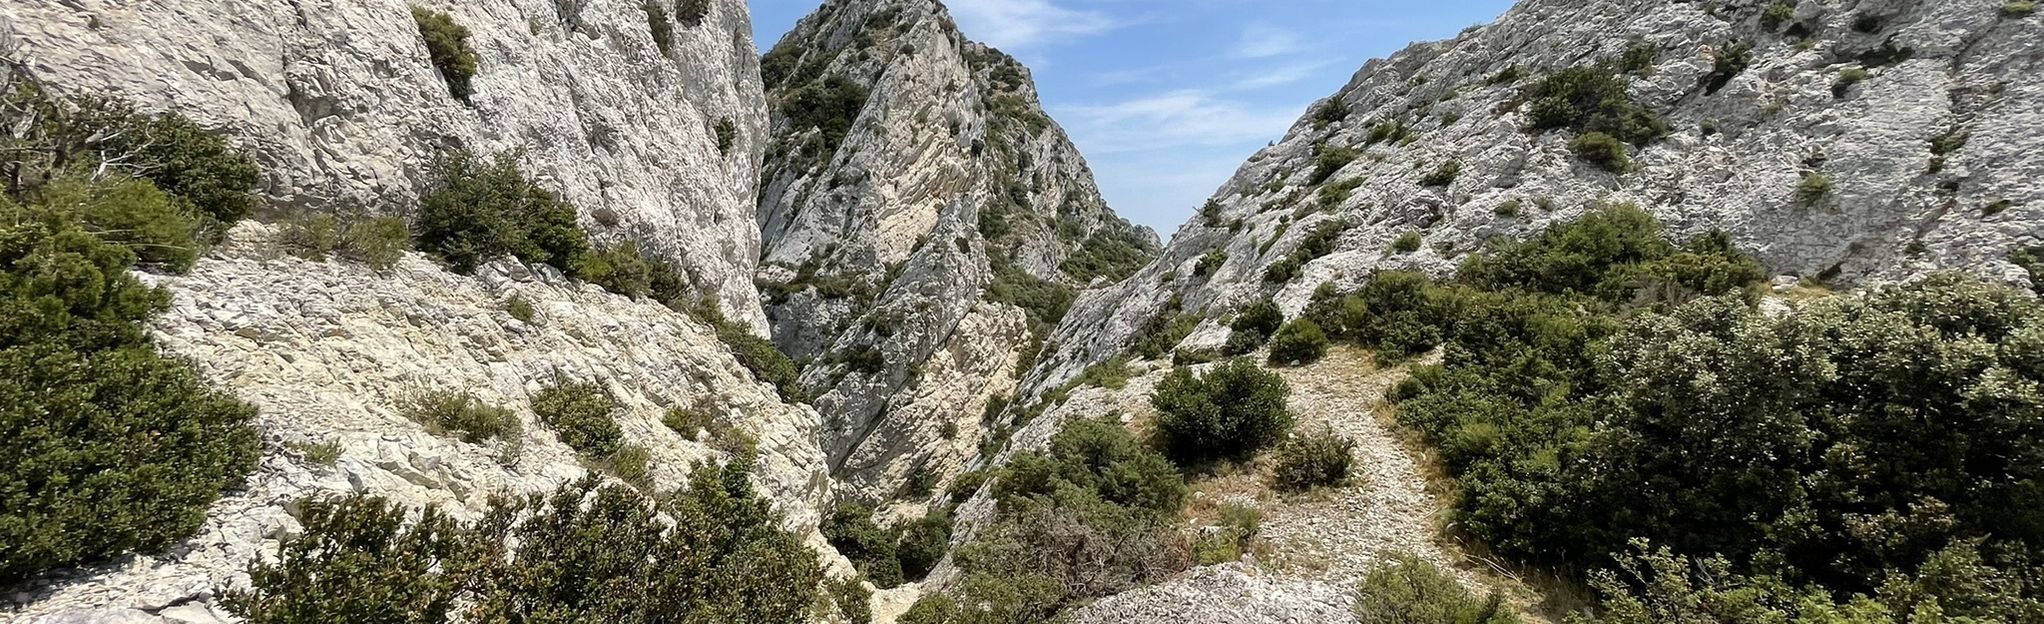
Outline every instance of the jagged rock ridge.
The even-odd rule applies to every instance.
[[[838,476],[870,499],[887,499],[898,484],[941,477],[969,460],[986,429],[979,420],[987,400],[1010,390],[1019,360],[1032,357],[1036,335],[1061,316],[1071,291],[1118,281],[1155,255],[1155,236],[1113,215],[1101,198],[1086,164],[1059,127],[1043,114],[1027,70],[1002,52],[964,39],[941,4],[927,0],[835,1],[803,20],[762,62],[775,138],[767,153],[758,216],[766,247],[760,277],[776,342],[793,357],[809,362],[803,375],[827,421],[825,445]]]

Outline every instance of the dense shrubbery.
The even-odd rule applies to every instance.
[[[1554,73],[1527,88],[1521,96],[1531,103],[1530,113],[1533,127],[1537,130],[1569,128],[1586,133],[1602,133],[1634,145],[1646,145],[1666,135],[1670,130],[1666,122],[1631,99],[1625,79],[1608,67],[1576,67]]]
[[[1599,132],[1587,132],[1570,141],[1569,147],[1577,156],[1606,170],[1617,173],[1623,173],[1631,169],[1631,162],[1622,143],[1610,135]]]
[[[486,162],[463,150],[444,155],[432,164],[432,187],[422,195],[413,226],[417,246],[439,257],[459,272],[472,272],[477,266],[506,254],[530,263],[549,264],[574,276],[590,247],[586,235],[579,227],[575,208],[524,177],[510,154],[501,154]]]
[[[432,510],[407,523],[406,511],[380,499],[359,497],[306,501],[300,517],[305,535],[284,544],[276,562],[251,565],[249,588],[228,592],[223,603],[230,612],[254,624],[315,622],[579,621],[588,617],[620,622],[667,621],[700,624],[778,624],[808,620],[825,579],[815,553],[779,527],[780,518],[749,484],[754,458],[743,454],[726,466],[697,465],[687,488],[656,499],[624,486],[604,486],[592,479],[565,486],[548,495],[497,499],[478,521],[463,524]]]
[[[1154,255],[1153,251],[1135,232],[1133,228],[1109,226],[1096,230],[1061,264],[1060,269],[1078,283],[1085,284],[1097,278],[1105,278],[1111,282],[1120,282],[1142,268]]]
[[[166,292],[145,285],[129,272],[139,261],[172,271],[189,266],[203,244],[198,238],[248,212],[256,173],[247,159],[179,117],[144,118],[113,102],[52,100],[19,72],[4,72],[8,81],[0,101],[0,140],[8,186],[0,201],[0,586],[55,568],[136,550],[153,551],[187,537],[201,525],[208,505],[255,467],[260,445],[250,423],[255,409],[211,388],[183,362],[159,354],[145,332],[145,320],[168,303]],[[131,167],[145,178],[125,178]]]
[[[1327,181],[1336,173],[1351,163],[1361,155],[1359,151],[1351,148],[1336,146],[1321,146],[1317,155],[1315,168],[1308,182],[1313,186]]]
[[[891,527],[881,527],[872,520],[873,508],[853,503],[841,503],[825,518],[821,530],[832,546],[848,559],[876,586],[884,589],[922,580],[948,550],[952,519],[947,511],[938,508],[922,518]]]
[[[338,216],[322,214],[308,216],[287,223],[278,234],[278,242],[292,255],[309,260],[320,261],[334,255],[365,264],[380,271],[392,268],[410,246],[410,236],[407,225],[401,217]]]
[[[822,81],[804,85],[788,96],[781,106],[781,113],[795,129],[814,128],[820,133],[820,151],[825,154],[834,152],[851,130],[853,123],[861,113],[869,97],[868,88],[841,76],[831,76]]]
[[[1315,226],[1286,257],[1268,266],[1262,278],[1268,283],[1286,283],[1297,277],[1305,265],[1334,251],[1335,244],[1348,226],[1347,222],[1337,219],[1323,222]]]
[[[951,594],[925,596],[900,621],[906,624],[1022,623],[1049,621],[1065,609],[1162,578],[1189,565],[1187,545],[1172,525],[1188,491],[1172,463],[1135,441],[1118,422],[1109,419],[1073,421],[1054,437],[1046,454],[1020,453],[1009,464],[993,488],[998,518],[973,541],[953,554],[964,578]]]
[[[446,13],[415,6],[410,9],[429,54],[430,60],[445,80],[451,93],[455,98],[466,102],[472,93],[471,80],[478,70],[479,57],[469,44],[471,33],[467,28],[457,23]]]
[[[1314,488],[1340,485],[1347,480],[1353,459],[1354,442],[1336,435],[1332,430],[1324,430],[1294,435],[1278,446],[1273,455],[1273,484],[1281,490],[1302,491]]]
[[[615,418],[615,412],[620,406],[610,392],[599,383],[576,381],[560,378],[531,396],[532,409],[541,422],[554,431],[562,443],[588,457],[599,459],[612,457],[623,445],[623,433]]]
[[[1458,179],[1462,168],[1462,163],[1457,160],[1450,160],[1442,163],[1434,170],[1421,177],[1420,184],[1425,187],[1446,187],[1452,185],[1454,181]]]
[[[1202,255],[1195,265],[1192,273],[1193,277],[1205,277],[1211,275],[1227,261],[1229,255],[1225,250],[1213,249]]]
[[[1157,410],[1156,433],[1158,446],[1180,465],[1197,466],[1220,460],[1243,460],[1280,441],[1289,433],[1293,420],[1287,405],[1289,387],[1281,377],[1239,358],[1219,365],[1197,378],[1187,369],[1176,369],[1159,383],[1151,400]]]
[[[1289,365],[1300,365],[1315,362],[1325,355],[1328,345],[1328,338],[1315,322],[1306,318],[1300,318],[1284,325],[1273,337],[1270,343],[1269,360],[1272,364]]]
[[[1281,327],[1285,320],[1281,311],[1274,301],[1262,300],[1243,307],[1229,323],[1231,334],[1222,351],[1229,355],[1241,355],[1249,353],[1264,345]]]
[[[1762,586],[1789,606],[1813,586],[1820,595],[1891,594],[1912,581],[1936,598],[1954,566],[1975,577],[2031,579],[2044,531],[2037,483],[2044,483],[2044,428],[2025,415],[2044,412],[2043,380],[2044,312],[2033,299],[2007,288],[1951,276],[1807,303],[1785,315],[1756,312],[1749,287],[1765,273],[1718,233],[1676,247],[1642,212],[1616,207],[1549,230],[1529,241],[1498,246],[1467,261],[1455,282],[1439,283],[1411,273],[1379,273],[1362,291],[1341,297],[1325,290],[1307,313],[1331,333],[1373,344],[1388,358],[1445,345],[1442,364],[1423,368],[1394,394],[1402,420],[1433,440],[1460,487],[1456,522],[1506,556],[1576,569],[1600,567],[1639,537],[1691,558],[1722,555],[1737,578],[1712,574],[1725,600],[1749,600]],[[2008,580],[2002,602],[1939,599],[1944,615],[1991,618],[2038,608],[2034,582]],[[1648,615],[1612,621],[1670,621],[1664,607],[1646,606]],[[1616,615],[1627,611],[1623,588],[1608,583]]]
[[[1358,587],[1354,610],[1358,624],[1516,624],[1520,621],[1495,593],[1481,598],[1474,595],[1452,576],[1430,563],[1409,555],[1402,555],[1371,570]],[[1667,620],[1689,622],[1694,620]]]
[[[488,404],[472,394],[449,391],[425,391],[406,398],[400,409],[410,419],[423,425],[433,434],[451,434],[468,443],[482,443],[492,440],[516,442],[522,434],[522,423],[512,410]]]

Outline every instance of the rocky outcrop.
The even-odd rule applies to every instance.
[[[1159,260],[1117,287],[1086,293],[1051,340],[1061,348],[1039,368],[1039,391],[1124,348],[1138,329],[1176,297],[1188,311],[1206,310],[1211,318],[1184,344],[1211,347],[1228,335],[1216,322],[1248,302],[1274,297],[1289,316],[1298,312],[1322,282],[1350,285],[1381,268],[1420,268],[1440,275],[1493,237],[1517,238],[1575,217],[1599,202],[1636,202],[1684,237],[1720,228],[1774,272],[1835,285],[1897,280],[1939,269],[1958,269],[2017,281],[2025,274],[2004,259],[2011,251],[2039,244],[2044,232],[2044,187],[2035,183],[2044,163],[2027,156],[2044,113],[2044,84],[2033,79],[2044,20],[2005,14],[1999,1],[1827,1],[1698,3],[1642,0],[1527,0],[1490,25],[1472,28],[1453,40],[1421,44],[1365,66],[1342,91],[1315,106],[1281,141],[1253,156],[1202,212],[1179,229]],[[1575,154],[1576,129],[1536,131],[1527,90],[1543,77],[1569,68],[1602,66],[1619,77],[1633,102],[1668,122],[1667,136],[1624,149],[1632,166],[1615,173]],[[1297,252],[1320,229],[1325,253]],[[1394,241],[1412,235],[1422,243],[1409,253],[1394,249]],[[1209,255],[1221,261],[1206,275],[1195,269]],[[1287,260],[1301,260],[1297,270],[1270,272]],[[1320,158],[1352,148],[1350,158]]]
[[[1073,290],[1116,282],[1155,254],[1155,236],[1116,217],[1103,203],[1088,168],[1062,131],[1042,113],[1027,70],[999,51],[963,39],[941,4],[928,0],[833,1],[805,19],[762,62],[774,124],[758,214],[766,248],[760,276],[776,343],[806,365],[803,378],[826,421],[825,447],[839,478],[868,500],[890,499],[900,484],[954,473],[973,453],[984,432],[980,416],[989,399],[1010,391],[1019,361],[1033,356],[1033,336],[1057,320]]]
[[[759,484],[787,515],[789,527],[829,554],[815,528],[830,486],[817,440],[818,416],[810,408],[788,405],[724,351],[712,329],[650,301],[629,299],[508,260],[484,266],[476,278],[448,273],[420,254],[410,254],[387,274],[354,264],[306,262],[277,252],[268,226],[249,224],[237,227],[229,242],[185,276],[153,278],[174,294],[173,306],[156,320],[157,333],[168,352],[188,358],[213,382],[260,408],[266,452],[248,487],[215,502],[200,533],[171,551],[66,572],[7,597],[25,609],[9,616],[28,622],[121,621],[213,622],[222,615],[213,599],[228,588],[244,586],[249,562],[276,554],[279,542],[300,530],[291,510],[302,497],[365,492],[416,507],[434,504],[461,517],[481,512],[493,494],[541,491],[583,476],[587,465],[531,414],[528,396],[558,377],[602,383],[623,406],[616,414],[626,439],[649,450],[652,486],[663,489],[681,486],[693,462],[722,460],[716,439],[690,440],[661,423],[668,407],[693,408],[756,438],[762,453]],[[513,444],[474,444],[430,433],[400,411],[407,397],[424,390],[470,392],[487,404],[513,409],[524,427]],[[516,297],[534,310],[530,323],[514,317],[507,304]]]
[[[392,0],[225,0],[198,2],[0,1],[29,67],[44,81],[68,92],[111,95],[150,109],[171,108],[210,128],[224,131],[252,153],[267,175],[265,192],[281,210],[409,212],[428,162],[451,147],[486,152],[521,150],[526,172],[583,209],[582,224],[604,240],[630,239],[679,263],[699,291],[717,297],[727,316],[765,330],[751,279],[758,255],[758,233],[751,218],[766,123],[748,14],[742,2],[714,1],[699,24],[672,23],[670,42],[656,43],[648,12],[638,3],[553,0],[487,0],[457,3]],[[454,98],[430,59],[409,7],[444,10],[469,31],[480,62],[467,102]],[[728,147],[719,149],[719,126],[727,127]]]

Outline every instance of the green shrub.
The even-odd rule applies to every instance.
[[[1446,187],[1452,185],[1461,173],[1462,163],[1458,160],[1449,160],[1441,164],[1435,169],[1421,178],[1420,183],[1422,187]]]
[[[1328,338],[1315,322],[1306,318],[1300,318],[1284,325],[1273,337],[1270,344],[1269,362],[1275,365],[1300,365],[1313,363],[1325,355],[1328,344]]]
[[[1660,49],[1653,44],[1643,41],[1635,41],[1627,47],[1620,57],[1618,64],[1619,69],[1629,74],[1640,75],[1647,75],[1651,73],[1660,55]]]
[[[949,593],[927,595],[899,620],[904,623],[991,622],[1047,622],[1068,608],[1163,578],[1186,567],[1188,547],[1172,526],[1188,492],[1174,465],[1136,441],[1114,420],[1075,420],[1054,436],[1046,453],[1020,453],[1013,458],[995,486],[996,519],[953,555],[962,578]]]
[[[1229,255],[1225,250],[1215,249],[1209,251],[1201,257],[1195,265],[1192,273],[1193,277],[1206,277],[1211,275],[1228,260]]]
[[[1332,430],[1324,428],[1318,431],[1293,435],[1278,446],[1273,454],[1273,485],[1280,490],[1299,492],[1319,487],[1340,486],[1348,480],[1355,443],[1337,435]]]
[[[500,154],[487,163],[462,150],[443,155],[431,165],[429,189],[421,197],[413,225],[416,243],[460,272],[471,272],[479,265],[507,254],[529,263],[551,265],[575,277],[589,250],[586,234],[578,226],[575,208],[524,177],[510,154]]]
[[[643,6],[648,21],[649,31],[658,51],[664,56],[671,54],[673,39],[673,26],[668,17],[666,9],[656,0],[648,0]]]
[[[1341,235],[1348,227],[1348,222],[1340,220],[1329,220],[1316,225],[1286,257],[1267,267],[1262,278],[1268,283],[1287,283],[1298,277],[1306,264],[1332,253]]]
[[[404,219],[396,217],[337,216],[321,214],[295,219],[286,223],[279,233],[278,242],[288,253],[307,260],[322,261],[333,255],[362,263],[380,271],[386,271],[394,267],[410,247],[410,233]]]
[[[704,410],[680,407],[669,408],[663,415],[662,424],[691,441],[697,441],[704,431],[712,429],[715,425],[711,416]]]
[[[429,54],[429,58],[447,83],[450,93],[457,99],[467,103],[472,93],[471,80],[478,70],[479,56],[470,46],[471,32],[446,13],[413,6],[411,12]]]
[[[1400,555],[1368,572],[1357,589],[1357,598],[1354,609],[1359,624],[1391,624],[1407,622],[1420,622],[1450,624],[1516,624],[1521,621],[1503,602],[1502,598],[1494,592],[1483,598],[1475,596],[1451,575],[1430,563],[1409,555]]]
[[[1625,80],[1609,68],[1579,67],[1564,70],[1548,76],[1524,90],[1521,97],[1531,103],[1531,122],[1535,130],[1570,128],[1582,133],[1595,132],[1606,134],[1632,144],[1644,146],[1667,135],[1670,131],[1666,122],[1657,115],[1645,109],[1632,99]]]
[[[724,316],[714,299],[705,298],[681,308],[697,321],[710,326],[740,364],[753,373],[757,379],[773,385],[784,402],[805,404],[810,398],[799,382],[799,367],[770,341],[755,335],[746,327],[730,321]],[[669,301],[668,306],[676,307],[679,302]]]
[[[824,154],[834,153],[850,131],[855,120],[860,116],[870,95],[867,88],[845,77],[833,75],[822,81],[806,85],[796,90],[782,103],[781,112],[795,130],[815,128],[820,136],[819,151]]]
[[[472,394],[441,390],[419,392],[403,401],[399,409],[408,418],[425,426],[428,431],[437,435],[452,434],[467,443],[482,443],[493,439],[516,440],[522,433],[521,421],[512,410],[487,404]]]
[[[951,515],[940,508],[932,511],[924,517],[910,522],[902,528],[900,537],[897,543],[896,554],[902,574],[907,581],[922,581],[949,551],[952,523]]]
[[[91,235],[94,207],[25,205],[0,197],[0,584],[14,583],[45,570],[132,551],[154,551],[186,538],[202,524],[208,505],[255,467],[260,452],[257,435],[250,425],[256,409],[210,387],[184,362],[159,354],[143,330],[146,318],[168,303],[166,292],[145,286],[129,272],[138,256],[126,247]],[[77,191],[87,197],[140,192],[139,182],[107,181]]]
[[[1752,44],[1740,42],[1733,42],[1721,46],[1716,52],[1712,71],[1701,78],[1706,96],[1713,95],[1744,71],[1752,62]]]
[[[65,177],[51,181],[40,190],[40,203],[71,218],[106,242],[126,247],[135,257],[134,261],[143,266],[173,272],[187,271],[197,260],[200,250],[196,222],[186,216],[173,196],[167,195],[146,180],[130,180],[96,183]]]
[[[2026,17],[2035,13],[2036,9],[2035,3],[2027,0],[2015,0],[2004,3],[2000,11],[2001,15],[2008,17]]]
[[[1335,174],[1358,158],[1362,154],[1357,150],[1345,147],[1322,145],[1316,157],[1315,168],[1308,181],[1308,185],[1318,185],[1328,180]]]
[[[1146,359],[1157,360],[1168,354],[1205,320],[1202,315],[1180,314],[1175,306],[1162,311],[1148,319],[1135,335],[1131,348],[1137,354]]]
[[[1829,178],[1817,172],[1805,172],[1797,186],[1796,193],[1797,200],[1803,204],[1808,205],[1816,204],[1829,195],[1833,185]]]
[[[943,509],[934,511],[924,517],[893,528],[882,527],[872,521],[872,508],[847,502],[838,504],[825,519],[821,529],[830,544],[852,562],[876,586],[884,589],[922,580],[949,549],[951,518]]]
[[[1843,70],[1832,86],[1832,94],[1837,98],[1844,98],[1853,86],[1871,78],[1871,73],[1866,69],[1854,67]]]
[[[1239,355],[1248,353],[1260,347],[1270,339],[1285,322],[1282,312],[1273,301],[1263,300],[1251,304],[1243,308],[1229,323],[1231,334],[1228,345],[1223,350],[1230,355]]]
[[[337,464],[343,453],[343,448],[339,440],[329,440],[324,442],[315,443],[309,442],[287,442],[285,447],[298,455],[307,463],[314,466],[329,468]]]
[[[1598,166],[1604,170],[1616,173],[1623,173],[1631,169],[1631,163],[1622,142],[1607,134],[1596,132],[1589,132],[1578,136],[1570,142],[1569,147],[1579,157]]]
[[[734,145],[738,135],[738,130],[732,119],[727,116],[719,119],[713,127],[717,148],[720,154],[728,154]]]
[[[409,523],[407,511],[382,499],[361,497],[304,500],[300,520],[305,534],[284,544],[275,562],[251,564],[248,588],[227,591],[222,604],[230,613],[251,623],[344,622],[548,621],[566,614],[598,614],[619,620],[776,624],[806,620],[825,579],[815,553],[778,527],[782,518],[749,485],[754,459],[746,455],[725,466],[697,465],[686,489],[656,499],[629,487],[603,485],[594,478],[563,486],[550,494],[496,498],[477,523],[461,523],[431,508]]]
[[[1023,308],[1027,313],[1032,326],[1044,327],[1053,326],[1061,320],[1072,304],[1075,295],[1069,287],[1036,277],[999,256],[989,258],[996,277],[988,292],[989,299]]]
[[[711,0],[675,0],[675,12],[677,20],[690,27],[698,26],[707,15],[710,7]]]
[[[1525,77],[1526,71],[1522,66],[1514,64],[1503,69],[1486,80],[1486,84],[1493,86],[1513,84]]]
[[[1155,255],[1155,249],[1139,237],[1134,228],[1109,226],[1096,229],[1060,264],[1060,270],[1078,284],[1088,284],[1098,277],[1113,283],[1121,282],[1145,266]]]
[[[522,322],[530,324],[536,319],[536,311],[530,302],[520,295],[513,294],[506,302],[506,311],[514,318]]]
[[[1260,532],[1261,512],[1255,508],[1231,503],[1223,503],[1220,508],[1219,524],[1203,531],[1193,545],[1193,560],[1200,565],[1214,565],[1239,560]]]
[[[1394,120],[1385,120],[1371,126],[1366,141],[1366,145],[1375,145],[1381,143],[1401,143],[1415,137],[1414,132],[1401,122]]]
[[[871,604],[872,592],[866,588],[859,578],[854,577],[828,583],[833,606],[846,624],[872,624],[872,609]]]
[[[1330,99],[1315,107],[1313,113],[1313,120],[1317,128],[1324,128],[1330,125],[1339,123],[1347,119],[1351,112],[1350,107],[1337,97]]]
[[[532,409],[542,423],[556,432],[561,442],[587,457],[600,460],[610,458],[623,446],[622,432],[613,414],[620,406],[608,389],[595,382],[579,382],[557,377],[553,382],[531,396]]]
[[[1423,241],[1422,235],[1418,232],[1409,232],[1400,235],[1397,239],[1394,240],[1391,246],[1392,251],[1399,253],[1412,253],[1418,251]]]
[[[1769,5],[1763,10],[1760,21],[1763,28],[1769,31],[1777,31],[1784,25],[1794,20],[1795,8],[1793,4],[1777,0]]]
[[[1160,447],[1180,464],[1202,464],[1216,460],[1243,460],[1283,439],[1293,423],[1286,403],[1290,388],[1282,378],[1239,358],[1223,364],[1198,377],[1184,369],[1175,370],[1158,385],[1151,404],[1157,409],[1156,433]]]
[[[1355,189],[1359,188],[1366,181],[1362,178],[1351,178],[1321,187],[1317,193],[1318,200],[1323,208],[1332,209],[1338,207],[1350,197]]]

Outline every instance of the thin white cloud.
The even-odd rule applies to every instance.
[[[1098,11],[1069,9],[1048,0],[953,0],[947,4],[968,36],[998,48],[1020,49],[1043,43],[1097,35],[1114,29],[1118,24],[1105,13]]]
[[[1251,24],[1245,28],[1242,36],[1235,49],[1235,54],[1240,57],[1253,59],[1268,58],[1293,54],[1304,50],[1301,37],[1296,32],[1264,24]]]
[[[1242,91],[1262,89],[1293,84],[1313,77],[1317,71],[1329,65],[1328,60],[1286,64],[1273,67],[1260,68],[1253,73],[1243,76],[1231,85],[1232,89]]]
[[[1218,97],[1212,91],[1193,89],[1161,93],[1110,104],[1063,107],[1054,113],[1060,119],[1067,120],[1080,146],[1088,153],[1119,153],[1159,150],[1180,147],[1218,147],[1262,142],[1281,136],[1290,126],[1299,113],[1288,106],[1283,108],[1259,107]]]

